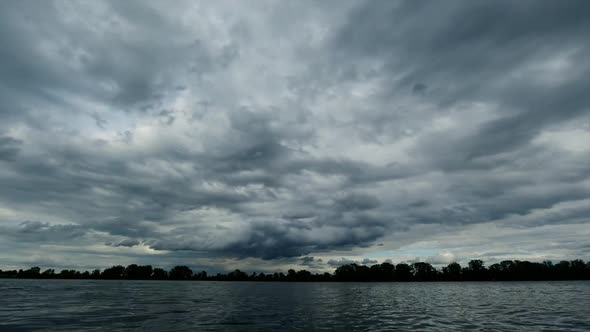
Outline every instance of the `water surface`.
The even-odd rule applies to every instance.
[[[283,283],[249,282],[96,281],[82,280],[15,280],[0,279],[0,331],[274,331],[278,330],[393,331],[451,331],[466,330],[491,331],[590,331],[590,282],[532,282],[430,283]]]

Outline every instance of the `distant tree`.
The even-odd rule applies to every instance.
[[[296,281],[311,281],[312,279],[312,275],[309,271],[305,270],[301,270],[296,273]]]
[[[573,279],[578,279],[583,278],[586,274],[586,265],[583,260],[577,259],[570,262],[570,278]]]
[[[414,280],[417,281],[432,281],[437,279],[437,272],[436,270],[431,264],[423,262],[417,262],[412,265],[414,272]]]
[[[208,275],[206,271],[202,271],[200,272],[195,274],[194,277],[195,280],[207,280]]]
[[[370,268],[370,281],[393,281],[395,268],[393,264],[387,262],[383,262],[385,263],[372,265]]]
[[[409,265],[405,263],[400,263],[395,266],[395,280],[398,281],[411,281],[413,277],[413,268]]]
[[[560,261],[559,263],[555,264],[554,269],[557,279],[562,280],[567,280],[571,279],[571,265],[569,261]]]
[[[41,278],[44,278],[49,279],[55,277],[55,270],[53,269],[47,269],[41,273]]]
[[[343,265],[339,267],[335,270],[334,275],[335,280],[340,281],[358,281],[357,268],[358,264],[346,264],[348,265]]]
[[[161,268],[156,268],[153,270],[152,277],[153,279],[160,280],[164,280],[168,279],[168,272],[165,270]]]
[[[501,265],[497,263],[495,263],[488,267],[488,272],[490,279],[494,281],[499,280],[503,280],[502,277],[502,272]]]
[[[63,269],[57,276],[58,278],[63,279],[76,279],[80,277],[81,276],[80,272],[79,272],[75,270],[71,270]]]
[[[331,281],[332,279],[332,275],[330,273],[326,272],[324,273],[323,273],[320,279],[322,280],[320,281]]]
[[[289,269],[287,272],[286,279],[289,281],[296,281],[296,271],[293,269]]]
[[[369,281],[371,278],[370,268],[368,266],[364,265],[356,265],[356,276],[355,281]]]
[[[445,280],[452,281],[457,281],[461,279],[461,271],[462,269],[460,264],[456,262],[454,262],[447,265],[447,266],[443,268],[443,275]]]
[[[481,260],[470,260],[468,264],[470,270],[475,271],[480,271],[484,269],[484,262]]]
[[[14,270],[12,270],[4,271],[0,270],[0,277],[3,278],[17,278],[18,276],[18,271]]]
[[[509,280],[515,277],[516,273],[516,265],[514,261],[510,260],[505,260],[499,263],[500,265],[499,280]]]
[[[471,280],[485,280],[487,276],[487,270],[484,265],[484,262],[481,260],[473,260],[469,261],[467,270],[465,271],[468,279]]]
[[[172,279],[176,280],[265,281],[407,281],[460,280],[590,280],[590,263],[578,259],[570,261],[564,261],[554,264],[550,261],[541,262],[534,262],[514,260],[507,260],[490,265],[488,269],[481,260],[471,260],[467,267],[463,268],[457,263],[452,263],[445,267],[440,272],[429,263],[419,262],[410,265],[403,263],[395,265],[386,262],[369,266],[354,264],[347,264],[336,268],[333,274],[328,273],[314,274],[310,271],[290,269],[285,276],[282,272],[270,274],[253,272],[249,274],[238,269],[226,274],[218,273],[211,277],[205,270],[193,275],[192,270],[186,266],[176,266],[168,272],[160,268],[153,268],[149,265],[143,266],[132,264],[126,267],[116,266],[106,269],[102,272],[98,269],[91,272],[86,271],[66,270],[57,273],[52,269],[48,269],[42,272],[39,267],[8,271],[0,270],[0,278],[29,278],[92,279],[150,279],[165,280]]]
[[[505,278],[505,280],[539,280],[543,278],[543,274],[550,275],[547,273],[545,273],[546,265],[541,263],[532,262],[524,261],[520,261],[516,260],[513,263],[512,271]]]
[[[189,267],[185,266],[175,266],[170,270],[169,274],[169,278],[173,280],[190,280],[192,277],[193,273],[191,269]]]
[[[125,279],[150,279],[152,275],[153,271],[153,269],[151,265],[141,266],[139,266],[135,264],[131,264],[124,269],[123,275]]]
[[[41,269],[38,267],[32,267],[27,270],[19,270],[19,274],[18,272],[20,278],[39,278]]]
[[[382,276],[381,269],[381,265],[377,264],[376,264],[369,267],[370,280],[368,281],[384,281],[385,278]]]
[[[90,278],[94,279],[98,279],[100,278],[100,274],[101,274],[99,269],[95,269],[95,271],[94,269],[90,275]]]
[[[546,260],[542,263],[544,267],[544,277],[552,280],[555,279],[555,268],[553,262],[548,260]]]
[[[102,273],[101,276],[102,279],[121,279],[123,276],[125,269],[125,267],[118,265],[119,266],[114,266],[110,268],[105,269]]]
[[[138,267],[140,267],[136,264],[131,264],[124,269],[123,274],[123,278],[128,279],[138,279],[138,275],[139,275],[138,271]]]
[[[232,272],[230,272],[227,276],[227,280],[238,281],[243,281],[248,280],[248,275],[244,272],[238,269],[237,269]]]

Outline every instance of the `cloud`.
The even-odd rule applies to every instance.
[[[376,208],[380,205],[378,198],[374,196],[366,194],[349,194],[343,197],[338,200],[338,204],[342,206],[343,209],[360,210],[368,210]]]
[[[87,232],[84,228],[79,225],[73,224],[56,224],[54,225],[47,223],[36,221],[25,221],[15,228],[3,227],[3,235],[12,237],[24,242],[57,243],[71,241],[75,241],[85,236]]]
[[[342,257],[344,258],[338,259],[332,259],[327,262],[327,264],[333,267],[337,267],[348,264],[367,265],[371,265],[378,264],[378,261],[373,259],[365,258],[361,260],[353,260],[349,259]]]
[[[0,136],[0,160],[6,161],[10,161],[14,159],[18,154],[20,150],[20,146],[22,145],[22,141],[6,136]]]
[[[305,256],[300,258],[301,262],[300,265],[307,267],[307,268],[316,269],[320,270],[325,269],[325,265],[323,259],[310,256]]]
[[[436,265],[447,265],[451,263],[456,262],[458,261],[458,257],[451,253],[445,252],[447,253],[441,253],[433,256],[421,257],[417,257],[413,259],[407,260],[406,262],[410,264],[418,262],[424,262]]]
[[[140,242],[136,240],[132,239],[126,239],[117,243],[112,243],[108,242],[105,244],[115,247],[132,247],[140,245]]]
[[[391,254],[391,260],[428,259],[434,263],[478,257],[497,258],[510,247],[517,257],[571,258],[588,254],[588,244],[579,236],[588,226],[590,126],[590,56],[588,5],[585,1],[551,3],[531,1],[514,2],[354,1],[240,4],[228,1],[205,3],[182,1],[172,7],[157,1],[110,1],[98,3],[20,1],[0,6],[0,78],[0,247],[5,261],[16,264],[43,248],[46,261],[101,265],[119,262],[184,262],[196,267],[229,264],[288,267],[298,263],[319,270],[343,262],[338,256],[363,264],[363,258]]]

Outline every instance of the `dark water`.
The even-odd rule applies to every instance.
[[[154,281],[0,280],[0,331],[244,331],[277,330],[396,331],[455,331],[464,330],[493,331],[590,331],[590,282],[517,282],[495,283],[260,283],[238,282],[158,282]]]

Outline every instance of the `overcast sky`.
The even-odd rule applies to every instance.
[[[234,269],[270,271],[292,268],[319,271],[352,261],[366,264],[422,260],[436,264],[480,258],[489,263],[508,258],[536,260],[590,259],[590,1],[340,1],[8,1],[0,1],[0,268],[27,266],[89,268],[135,263],[168,267],[179,263],[210,270]]]

